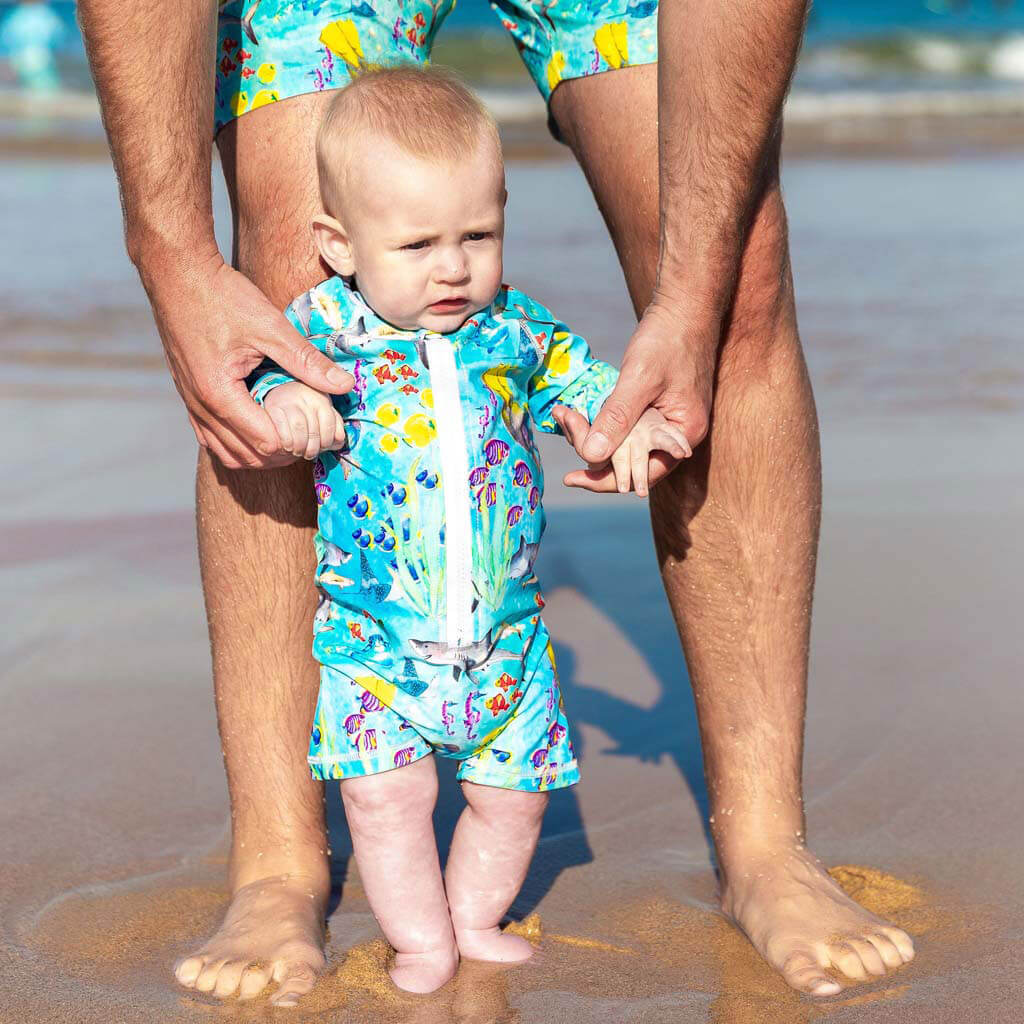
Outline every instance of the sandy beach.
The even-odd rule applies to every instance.
[[[120,213],[108,163],[30,158],[0,161],[0,196],[12,239],[0,281],[0,422],[6,442],[0,504],[3,717],[0,721],[0,1021],[20,1024],[282,1020],[379,1024],[429,1022],[549,1024],[891,1022],[1010,1024],[1021,1020],[1024,824],[1020,816],[1024,555],[1018,536],[1024,510],[1024,358],[1021,354],[1024,154],[965,151],[954,159],[789,159],[784,170],[801,325],[821,417],[826,499],[815,611],[805,770],[810,843],[853,897],[912,932],[918,959],[887,978],[814,1003],[789,991],[718,912],[697,731],[684,663],[660,585],[643,501],[568,492],[558,481],[573,462],[563,441],[544,439],[549,527],[539,567],[567,705],[580,742],[584,783],[552,800],[538,856],[512,915],[541,948],[535,960],[512,971],[465,964],[454,982],[431,998],[404,997],[388,983],[383,943],[358,882],[336,788],[327,789],[335,881],[327,975],[296,1012],[216,1000],[176,987],[169,966],[214,928],[226,905],[227,799],[213,705],[191,512],[194,440],[165,369],[141,288],[121,249]],[[511,163],[506,277],[553,307],[611,361],[621,357],[632,319],[615,257],[581,175],[569,161]],[[461,802],[449,765],[443,765],[438,833],[446,846]],[[230,233],[225,200],[218,193],[218,219],[225,245]]]

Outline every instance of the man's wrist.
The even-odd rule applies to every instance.
[[[225,265],[211,230],[209,237],[191,236],[191,243],[185,243],[179,238],[170,239],[153,236],[125,238],[129,256],[135,266],[147,292],[152,295],[154,289],[169,281],[209,276]]]
[[[215,239],[212,217],[197,219],[194,223],[183,225],[170,217],[156,224],[126,221],[125,242],[129,258],[143,276],[153,268],[162,272],[174,268],[186,270],[199,266],[214,266],[224,263]]]

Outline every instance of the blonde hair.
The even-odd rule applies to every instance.
[[[467,87],[447,70],[410,64],[391,66],[366,66],[354,75],[352,82],[338,92],[329,105],[317,133],[316,150],[319,185],[324,209],[333,216],[340,207],[346,157],[352,150],[354,140],[364,135],[375,135],[390,140],[410,155],[434,162],[455,161],[477,151],[481,144],[491,143],[498,163],[502,159],[499,133],[493,117]]]

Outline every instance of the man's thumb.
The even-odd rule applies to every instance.
[[[583,442],[582,451],[583,458],[589,463],[599,463],[608,459],[623,441],[650,403],[650,397],[647,390],[635,376],[623,372],[616,386],[603,405]]]
[[[346,393],[352,389],[355,382],[353,376],[342,369],[294,329],[294,344],[289,344],[283,340],[278,344],[267,346],[266,354],[287,373],[318,391],[335,394]]]

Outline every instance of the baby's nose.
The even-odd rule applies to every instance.
[[[440,261],[437,271],[440,280],[444,282],[461,282],[468,276],[468,262],[460,249],[449,253]]]

